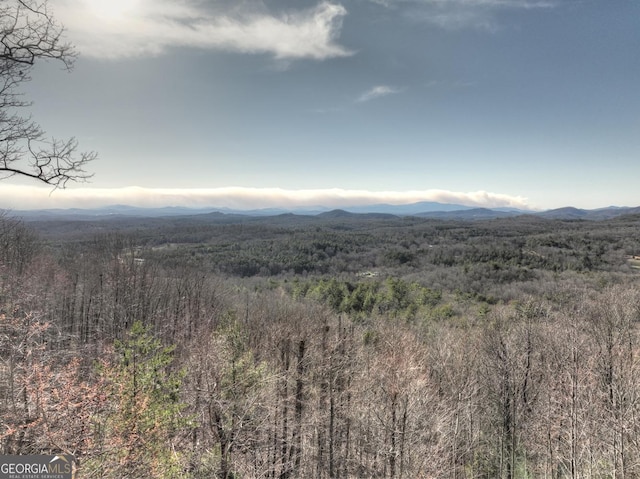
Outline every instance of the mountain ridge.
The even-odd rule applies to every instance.
[[[330,208],[322,206],[302,208],[274,208],[242,209],[207,207],[191,207],[172,206],[148,208],[125,205],[117,205],[95,208],[85,208],[22,210],[6,211],[10,214],[28,220],[91,220],[111,218],[155,218],[205,215],[211,217],[273,217],[283,215],[312,216],[329,219],[364,217],[380,219],[413,216],[423,218],[473,220],[493,219],[525,215],[531,215],[553,220],[604,220],[630,214],[640,214],[640,207],[627,207],[611,206],[594,209],[583,209],[570,206],[542,211],[522,210],[511,208],[490,208],[431,202],[419,202],[405,205],[382,204],[334,208]]]

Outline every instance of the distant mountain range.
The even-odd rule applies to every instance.
[[[339,209],[332,209],[324,207],[283,209],[275,208],[244,210],[225,208],[199,208],[177,207],[148,208],[120,205],[89,209],[74,208],[70,209],[51,209],[10,211],[14,215],[29,220],[57,220],[61,219],[74,220],[92,220],[104,218],[133,218],[137,217],[154,218],[183,216],[218,215],[263,217],[290,214],[310,216],[317,216],[323,218],[343,218],[359,216],[382,219],[390,217],[414,216],[424,218],[470,220],[491,219],[524,215],[533,215],[548,219],[571,220],[604,220],[631,214],[640,214],[640,207],[609,207],[590,210],[567,207],[539,212],[535,211],[504,208],[475,208],[462,205],[431,202],[420,202],[404,205],[378,204],[374,205],[346,207]]]
[[[572,207],[567,207],[545,211],[536,214],[542,217],[551,219],[580,220],[605,220],[624,215],[629,215],[640,214],[640,207],[618,207],[612,206],[610,207],[590,210],[580,209]]]

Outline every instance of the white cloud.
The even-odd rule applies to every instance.
[[[402,4],[413,3],[427,6],[450,7],[477,7],[500,8],[523,8],[527,9],[538,8],[549,8],[557,5],[557,0],[371,0],[372,2],[389,7],[393,7]]]
[[[197,0],[51,0],[56,17],[67,29],[69,39],[75,44],[83,55],[101,58],[118,58],[148,55],[159,55],[171,48],[190,47],[221,50],[244,53],[269,54],[278,59],[299,59],[306,58],[318,60],[352,55],[353,52],[336,43],[342,26],[342,18],[348,13],[342,5],[325,2],[320,3],[314,8],[273,14],[249,2],[224,6],[215,3],[208,5]]]
[[[453,192],[444,190],[402,191],[379,191],[332,189],[289,190],[277,188],[259,188],[231,187],[204,189],[170,189],[133,187],[119,188],[74,188],[52,191],[45,187],[5,184],[0,191],[0,209],[18,210],[23,209],[78,208],[91,208],[119,204],[143,207],[182,206],[189,207],[224,207],[240,209],[273,208],[291,208],[324,206],[334,208],[384,203],[393,204],[409,204],[422,201],[431,201],[481,207],[510,207],[524,209],[530,208],[525,198],[521,197],[482,191],[472,192]]]
[[[390,86],[382,85],[378,85],[380,86],[375,86],[365,92],[357,98],[356,102],[365,102],[369,101],[385,96],[398,93],[402,90]]]
[[[491,32],[495,32],[498,28],[497,24],[492,16],[483,11],[462,9],[457,11],[453,10],[439,11],[426,13],[423,17],[423,19],[433,24],[446,30],[459,30],[471,27],[479,30],[483,30]]]
[[[509,10],[526,10],[546,8],[552,8],[557,6],[557,0],[369,0],[374,3],[390,8],[409,7],[405,13],[412,19],[428,22],[447,30],[456,30],[471,28],[493,32],[499,29],[499,23],[496,16],[500,11]]]

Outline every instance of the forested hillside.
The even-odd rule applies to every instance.
[[[5,215],[0,220],[0,452],[4,454],[69,453],[77,457],[79,477],[112,478],[492,478],[640,478],[640,296],[635,255],[640,254],[639,219],[631,215],[605,221],[559,221],[525,216],[472,222],[386,217],[315,218],[290,216],[236,219],[208,216],[179,219],[23,222]]]

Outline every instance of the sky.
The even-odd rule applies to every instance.
[[[253,208],[437,201],[475,206],[544,209],[571,206],[586,208],[640,205],[637,185],[640,175],[640,0],[339,0],[49,0],[49,6],[80,54],[70,74],[54,63],[38,64],[24,90],[34,119],[54,138],[76,137],[82,150],[97,150],[99,158],[87,167],[93,175],[89,183],[73,185],[62,191],[14,178],[0,182],[0,208],[41,208],[130,204],[140,206],[220,206]]]

